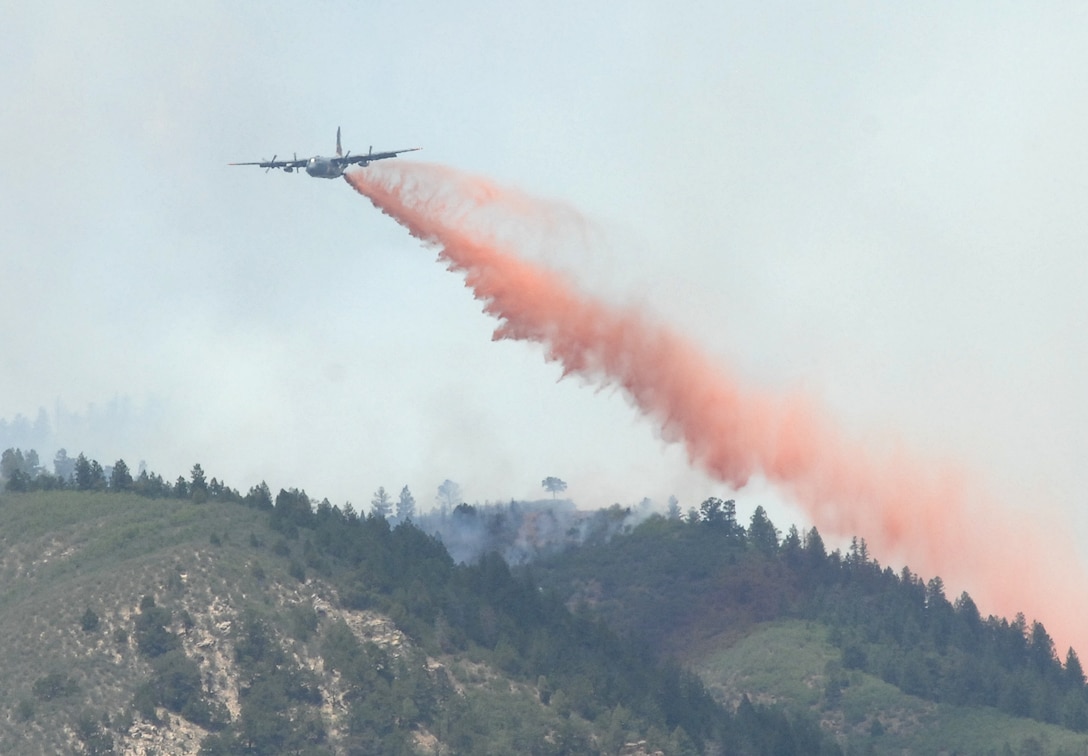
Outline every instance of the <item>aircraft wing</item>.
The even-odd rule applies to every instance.
[[[228,163],[233,166],[252,165],[268,169],[288,169],[292,170],[304,167],[307,163],[307,159],[297,159],[286,161],[278,161],[274,159],[269,161]]]
[[[343,165],[352,165],[356,164],[364,166],[373,161],[397,157],[400,153],[422,150],[421,146],[393,151],[375,153],[371,151],[365,154],[355,155],[347,155],[341,158],[334,159]]]

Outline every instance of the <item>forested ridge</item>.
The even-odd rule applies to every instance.
[[[655,516],[597,548],[569,550],[560,557],[546,558],[533,565],[535,576],[574,604],[592,604],[613,626],[656,647],[677,653],[723,634],[738,637],[754,624],[787,618],[817,621],[830,627],[829,639],[841,650],[843,668],[866,671],[916,697],[955,705],[992,707],[1009,714],[1055,724],[1080,732],[1088,731],[1088,697],[1084,671],[1075,649],[1067,649],[1061,660],[1044,625],[1018,614],[1015,618],[983,617],[967,592],[950,600],[938,575],[926,580],[905,568],[897,572],[871,558],[864,540],[855,538],[847,551],[828,552],[816,527],[803,534],[791,527],[783,539],[760,507],[745,528],[737,522],[734,503],[708,498],[698,513],[683,519]]]
[[[420,515],[406,486],[395,509],[383,488],[376,492],[369,515],[314,499],[298,488],[275,494],[262,482],[243,494],[195,466],[172,483],[144,469],[134,476],[122,459],[107,468],[85,457],[58,457],[55,475],[44,474],[35,454],[8,449],[1,460],[6,487],[0,505],[68,508],[73,501],[93,502],[104,512],[142,502],[143,513],[242,513],[251,526],[211,529],[193,551],[223,554],[235,548],[261,601],[242,601],[226,640],[235,681],[212,685],[191,631],[202,623],[198,608],[177,599],[179,577],[169,575],[159,589],[131,596],[132,620],[110,628],[116,649],[131,648],[142,675],[113,713],[76,703],[88,684],[54,666],[15,687],[9,717],[28,726],[71,706],[67,724],[86,753],[109,753],[132,726],[168,727],[171,713],[202,728],[202,753],[616,753],[632,745],[649,753],[829,753],[858,751],[858,740],[817,724],[835,710],[860,671],[909,695],[941,706],[982,707],[1080,732],[1088,732],[1088,696],[1083,669],[1074,648],[1060,657],[1042,622],[982,615],[969,595],[948,598],[941,579],[880,566],[859,538],[844,551],[827,549],[817,529],[781,533],[759,506],[742,527],[733,501],[709,498],[683,515],[677,506],[639,521],[624,507],[578,514],[569,503],[463,504]],[[767,704],[765,691],[753,687],[716,700],[689,664],[703,651],[736,643],[764,625],[799,620],[823,628],[838,657],[819,677],[819,705]],[[278,578],[308,589],[327,584],[344,614],[375,613],[390,619],[406,643],[392,651],[309,606],[269,610]],[[99,617],[118,610],[89,601],[77,623],[88,638],[99,632]],[[875,714],[866,721],[865,751],[879,753],[884,720]],[[1074,752],[1044,748],[1028,737],[1019,752]],[[335,722],[326,711],[335,698],[347,711]],[[223,703],[231,685],[238,696],[234,710]],[[455,543],[463,563],[452,558],[442,539]],[[315,669],[295,661],[308,655],[321,661]]]
[[[737,708],[717,702],[695,675],[639,642],[615,632],[595,611],[571,611],[557,592],[543,589],[528,573],[515,573],[493,552],[468,565],[454,562],[439,539],[408,522],[392,525],[385,517],[310,499],[302,489],[284,489],[274,496],[264,483],[243,494],[194,467],[190,475],[169,483],[146,470],[133,477],[121,460],[108,469],[79,455],[69,476],[9,475],[0,510],[47,517],[50,506],[78,519],[81,500],[99,511],[160,511],[194,529],[217,520],[218,513],[251,512],[252,528],[213,529],[193,547],[196,565],[238,558],[250,588],[237,599],[242,604],[227,623],[203,617],[191,600],[193,567],[180,567],[160,583],[163,589],[129,597],[132,614],[88,600],[73,637],[109,649],[109,657],[142,672],[142,681],[111,710],[92,694],[93,676],[43,663],[41,676],[12,687],[11,716],[31,732],[37,722],[59,722],[74,733],[82,753],[111,753],[143,726],[165,727],[182,719],[202,728],[202,753],[619,753],[838,753],[838,745],[806,714],[744,700]],[[405,642],[392,647],[365,640],[343,620],[303,604],[275,610],[273,598],[286,590],[274,584],[273,569],[308,590],[326,584],[347,619],[376,614],[390,618]],[[233,681],[208,668],[208,650],[216,632],[225,633]],[[323,712],[334,701],[347,712],[333,724]],[[87,579],[88,563],[63,573],[68,579]],[[136,539],[136,527],[117,543],[118,555]],[[183,563],[190,549],[183,544],[173,549]],[[309,654],[321,661],[316,667],[300,662]],[[226,704],[236,692],[236,712]]]

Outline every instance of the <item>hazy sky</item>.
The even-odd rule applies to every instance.
[[[586,215],[593,243],[548,254],[588,289],[618,303],[639,303],[755,386],[809,393],[859,438],[892,432],[907,446],[969,467],[1008,504],[1033,517],[1053,506],[1065,527],[1088,528],[1081,501],[1085,487],[1088,248],[1088,11],[1081,5],[910,4],[586,3],[8,3],[0,11],[0,87],[5,94],[0,181],[0,417],[128,402],[128,422],[116,436],[59,429],[64,444],[108,464],[120,456],[174,478],[196,463],[242,490],[261,479],[365,506],[376,488],[409,486],[425,507],[444,478],[459,482],[468,501],[543,497],[542,478],[558,475],[583,507],[678,496],[686,509],[709,495],[734,495],[695,471],[617,393],[563,380],[536,345],[490,341],[494,327],[459,279],[344,183],[226,165],[230,162],[331,153],[338,125],[347,150],[425,148],[400,159],[446,163],[569,205]],[[771,505],[780,525],[805,519],[757,483],[736,497],[743,518],[757,501]]]

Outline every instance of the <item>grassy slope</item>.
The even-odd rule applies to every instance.
[[[195,753],[205,732],[170,714],[166,726],[152,728],[138,719],[132,731],[115,724],[133,715],[133,693],[152,674],[149,662],[137,653],[133,629],[141,597],[148,594],[175,615],[171,630],[182,636],[186,655],[199,661],[205,685],[238,716],[233,649],[242,609],[253,608],[277,629],[295,659],[320,671],[330,751],[336,752],[346,709],[336,675],[321,671],[319,652],[327,628],[344,619],[360,639],[379,643],[392,636],[406,649],[410,643],[376,613],[341,610],[329,585],[312,574],[304,585],[288,573],[292,560],[301,557],[299,541],[286,542],[268,527],[268,515],[236,504],[203,503],[77,492],[39,492],[28,494],[0,494],[0,680],[0,753],[45,754],[73,752],[75,723],[82,712],[110,715],[116,752]],[[427,665],[444,666],[497,753],[524,752],[529,744],[565,728],[590,738],[591,724],[541,704],[535,687],[513,682],[485,664],[456,655],[436,654]],[[292,611],[312,607],[316,595],[329,607],[306,642],[291,637]],[[34,682],[57,672],[76,684],[75,692],[46,702],[34,695]],[[79,620],[89,606],[100,616],[100,627],[90,634],[82,631]],[[431,733],[421,731],[417,741],[423,754],[441,749]],[[194,618],[194,628],[183,633],[179,617],[184,610]],[[126,630],[128,639],[119,644],[114,634]],[[19,705],[34,707],[28,719]]]
[[[818,623],[790,620],[761,625],[739,642],[704,654],[691,660],[709,687],[730,701],[747,692],[752,699],[800,706],[816,712],[826,726],[844,734],[852,746],[880,754],[1000,753],[1007,743],[1017,754],[1028,744],[1027,752],[1080,754],[1088,752],[1088,736],[1030,720],[1011,717],[991,709],[956,707],[932,703],[906,694],[875,677],[853,670],[841,670],[841,653],[827,641],[827,629]],[[828,702],[827,684],[830,678],[844,682],[838,703]],[[881,734],[873,735],[875,721],[880,721]],[[1032,742],[1042,747],[1041,752],[1030,749]]]
[[[259,513],[237,506],[201,505],[128,496],[44,492],[22,495],[3,495],[0,505],[0,675],[6,684],[0,687],[0,753],[31,752],[32,743],[43,753],[60,752],[69,738],[72,719],[85,709],[117,715],[130,707],[134,688],[149,675],[149,667],[134,648],[133,619],[142,596],[148,593],[173,611],[188,610],[198,621],[193,633],[224,634],[213,626],[249,597],[278,582],[299,584],[285,575],[285,559],[249,545],[250,532],[267,545],[275,540]],[[75,694],[44,702],[33,695],[33,682],[52,672],[60,672],[78,684]],[[79,620],[89,606],[100,616],[100,627],[94,633],[83,633]],[[16,711],[20,701],[34,702],[34,715],[22,722]],[[117,643],[113,635],[118,628],[129,633],[126,643]],[[254,576],[253,564],[260,564],[267,575],[262,582]],[[218,547],[211,544],[213,533],[223,541]]]

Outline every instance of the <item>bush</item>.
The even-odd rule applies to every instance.
[[[28,722],[33,718],[35,711],[34,700],[24,697],[18,703],[15,710],[16,718],[22,722]]]
[[[126,708],[119,713],[113,720],[113,726],[116,731],[121,734],[126,734],[130,730],[134,723],[134,719],[131,710]]]
[[[308,641],[312,634],[318,627],[318,617],[312,606],[304,605],[294,605],[289,610],[289,620],[288,633],[294,638],[302,642]]]
[[[99,718],[90,710],[84,710],[79,716],[75,725],[76,734],[83,743],[83,753],[88,754],[114,754],[114,743],[112,735],[102,729]]]
[[[159,720],[156,708],[157,698],[151,681],[140,686],[135,693],[133,701],[133,707],[140,716],[145,720],[154,724],[159,724]]]
[[[288,574],[297,580],[301,583],[305,583],[306,579],[304,566],[299,561],[292,559],[289,564],[288,569]]]
[[[229,715],[224,707],[207,699],[202,684],[199,666],[179,649],[175,649],[157,658],[153,662],[154,675],[148,686],[154,704],[163,706],[174,713],[178,713],[190,721],[209,729],[219,729],[229,721]]]
[[[39,700],[48,701],[73,694],[78,691],[78,684],[61,672],[52,672],[36,681],[33,685],[33,693]]]
[[[141,611],[135,622],[135,634],[138,650],[141,654],[151,658],[160,656],[179,646],[181,642],[176,635],[166,628],[171,622],[172,614],[169,610],[155,605],[153,600],[149,603],[141,601]]]
[[[82,630],[86,633],[90,633],[95,631],[99,628],[100,620],[97,614],[89,606],[82,616],[80,622]]]

